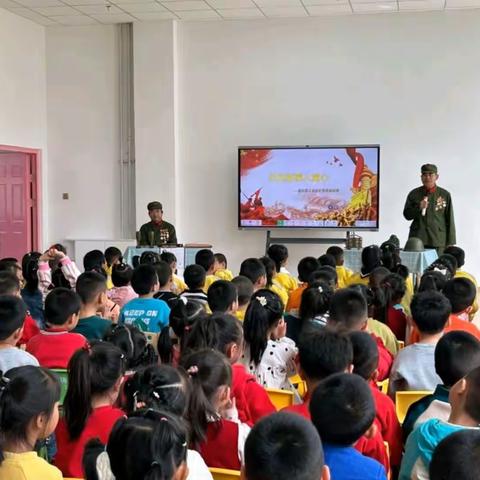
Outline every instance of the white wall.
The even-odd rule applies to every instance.
[[[0,145],[5,145],[42,149],[42,158],[43,190],[46,191],[47,159],[46,87],[45,28],[30,21],[0,8]],[[44,201],[43,206],[43,232],[46,236],[46,225],[48,205]]]
[[[86,27],[56,27],[47,29],[48,134],[49,156],[48,200],[50,207],[49,242],[75,238],[119,238],[120,233],[119,142],[119,123],[118,60],[116,26],[111,25]],[[69,193],[69,200],[62,200],[62,193]]]
[[[437,163],[440,170],[440,184],[451,191],[455,206],[459,244],[466,248],[468,269],[480,274],[480,252],[477,248],[480,227],[474,206],[480,202],[478,148],[478,120],[480,116],[480,72],[477,55],[480,49],[479,12],[431,13],[412,15],[387,15],[267,21],[215,22],[180,23],[178,40],[180,180],[179,226],[184,240],[207,240],[213,242],[215,249],[229,253],[235,268],[243,257],[262,254],[264,234],[240,231],[236,229],[236,147],[240,145],[380,143],[382,147],[381,188],[381,228],[378,234],[365,234],[365,241],[381,243],[393,232],[405,242],[409,226],[401,215],[407,191],[419,185],[419,170],[422,163]],[[302,253],[321,249],[292,247],[292,271]]]

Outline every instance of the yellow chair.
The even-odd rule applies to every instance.
[[[294,395],[292,391],[276,389],[267,388],[266,390],[269,397],[271,401],[278,411],[286,407],[293,405]]]
[[[426,396],[434,393],[430,391],[397,391],[395,405],[396,403],[396,411],[398,419],[400,424],[403,424],[409,408],[412,404]]]
[[[301,398],[305,398],[304,397],[307,392],[307,386],[305,381],[297,374],[289,378],[290,383],[291,383],[296,389]]]
[[[50,371],[54,373],[57,377],[59,381],[60,385],[60,403],[59,401],[60,406],[62,406],[64,402],[68,387],[68,370],[64,369],[50,369]]]
[[[211,473],[214,480],[232,480],[240,478],[240,471],[232,470],[217,468],[208,468]]]
[[[389,383],[389,379],[388,378],[380,382],[377,382],[377,386],[380,391],[385,394],[389,393],[388,392]]]

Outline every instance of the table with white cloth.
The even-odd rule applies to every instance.
[[[422,275],[425,269],[435,261],[438,257],[437,251],[434,249],[431,249],[418,252],[415,252],[400,250],[400,256],[403,265],[407,266],[411,274]],[[361,255],[362,250],[358,249],[346,249],[344,252],[344,256],[345,266],[355,272],[360,272],[362,266]]]

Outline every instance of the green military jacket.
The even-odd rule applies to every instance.
[[[163,221],[158,225],[152,222],[149,222],[141,226],[139,244],[141,246],[158,246],[166,244],[178,244],[177,240],[175,228],[172,224]],[[151,236],[153,231],[153,242]]]
[[[424,186],[411,190],[407,197],[403,213],[404,217],[408,220],[412,220],[410,228],[409,237],[416,237],[421,238],[425,246],[438,247],[444,247],[456,244],[456,237],[453,208],[450,193],[444,189],[437,186],[434,192],[428,194]],[[424,217],[420,208],[420,202],[426,197],[428,197],[428,207]]]

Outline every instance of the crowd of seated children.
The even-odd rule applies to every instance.
[[[325,456],[325,461],[329,468],[333,479],[350,480],[386,480],[387,476],[384,466],[377,461],[362,455],[352,446],[363,436],[371,437],[374,433],[375,406],[370,388],[362,378],[354,374],[340,373],[328,377],[320,382],[311,397],[310,406],[311,418],[322,440]]]
[[[284,245],[277,244],[269,246],[267,250],[267,255],[274,261],[277,274],[274,276],[274,280],[278,282],[278,284],[286,290],[288,294],[297,288],[298,284],[296,280],[289,272],[286,268],[287,263],[289,254],[287,249]]]
[[[119,323],[131,324],[137,326],[140,330],[155,333],[160,332],[164,326],[168,325],[168,318],[170,313],[170,309],[165,301],[154,298],[154,294],[158,291],[159,285],[158,276],[155,267],[151,264],[140,264],[133,272],[131,283],[134,290],[138,295],[138,297],[125,304],[121,311],[119,319]]]
[[[191,391],[187,411],[187,417],[190,427],[190,442],[193,448],[199,452],[208,466],[228,469],[239,470],[244,460],[243,456],[245,440],[250,430],[248,425],[239,421],[236,410],[231,399],[231,367],[225,356],[214,350],[209,349],[197,351],[187,356],[181,363],[191,380]],[[230,448],[225,448],[226,444]]]
[[[222,253],[214,253],[215,260],[214,275],[219,279],[223,280],[230,281],[234,278],[233,273],[228,269],[228,265],[226,256]]]
[[[245,351],[241,361],[250,373],[254,374],[260,384],[266,388],[293,389],[289,381],[289,377],[295,374],[294,360],[297,350],[294,342],[286,336],[286,323],[283,317],[284,308],[279,296],[267,289],[262,289],[255,292],[245,314],[243,325],[245,345]]]
[[[169,264],[161,260],[152,264],[155,269],[158,277],[159,286],[158,284],[158,291],[154,294],[153,298],[161,300],[167,303],[171,308],[171,304],[175,302],[178,298],[177,294],[173,292],[174,287],[173,274],[172,270]]]
[[[98,342],[78,350],[71,359],[68,368],[68,388],[64,402],[64,417],[61,418],[55,431],[58,450],[54,462],[66,477],[83,477],[82,461],[85,445],[90,439],[99,438],[102,443],[106,444],[108,437],[113,426],[118,419],[124,416],[124,412],[115,406],[123,380],[123,376],[125,372],[125,356],[119,348],[107,342]]]
[[[117,263],[112,266],[111,273],[111,278],[113,286],[107,293],[108,297],[121,308],[131,300],[138,297],[131,285],[131,281],[133,273],[133,269],[127,264],[121,263]]]
[[[206,273],[204,268],[200,265],[193,264],[186,267],[184,273],[184,279],[187,286],[187,289],[180,293],[180,297],[181,296],[188,299],[194,300],[202,304],[202,305],[206,305],[208,300],[206,293],[204,292],[206,277]]]
[[[436,448],[432,457],[429,470],[430,480],[477,480],[480,467],[480,432],[475,429],[465,429],[451,434],[441,441]]]
[[[437,344],[435,350],[435,371],[442,381],[436,387],[432,394],[426,396],[411,405],[402,426],[405,440],[417,425],[431,418],[437,418],[447,421],[451,411],[449,400],[449,391],[453,385],[475,368],[480,366],[480,342],[469,333],[462,331],[452,331],[444,335]]]
[[[195,258],[195,264],[200,265],[205,271],[206,276],[205,278],[205,282],[203,286],[203,292],[206,294],[209,288],[218,278],[214,275],[215,269],[215,258],[214,254],[211,250],[207,249],[201,249],[196,253]]]
[[[416,294],[413,298],[411,306],[412,320],[419,333],[419,341],[406,347],[398,353],[392,367],[389,385],[389,394],[395,399],[395,392],[399,390],[432,391],[441,381],[435,370],[434,354],[436,345],[444,333],[444,329],[449,317],[451,309],[450,303],[441,293],[431,291]]]
[[[237,275],[239,276],[233,278],[232,283],[237,289],[238,301],[238,306],[235,315],[237,319],[243,322],[245,315],[247,309],[254,292],[253,284],[250,279],[241,275]]]
[[[72,290],[60,287],[53,290],[47,295],[44,308],[44,315],[46,328],[30,339],[26,346],[26,350],[36,358],[42,367],[53,368],[66,369],[71,358],[78,349],[84,347],[87,343],[86,338],[81,334],[71,332],[78,324],[81,302],[78,294]]]
[[[434,451],[439,442],[452,433],[462,429],[474,429],[479,432],[480,416],[480,367],[477,367],[451,387],[449,394],[449,400],[451,407],[451,413],[447,422],[434,418],[427,421],[414,430],[407,439],[404,456],[398,480],[419,480],[428,477],[429,466]]]
[[[328,468],[325,464],[322,443],[317,432],[311,423],[301,417],[286,412],[274,413],[258,422],[251,431],[245,443],[245,465],[242,469],[242,480],[330,480],[330,473]]]

